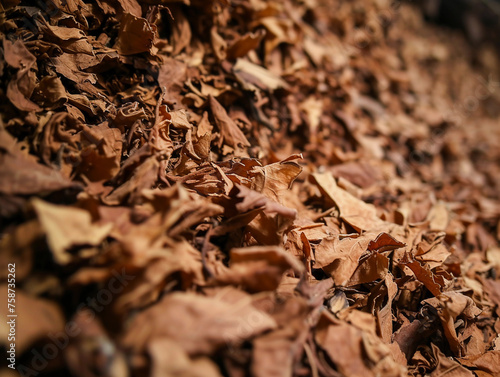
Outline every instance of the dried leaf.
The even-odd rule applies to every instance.
[[[32,203],[41,225],[47,236],[47,240],[56,262],[63,265],[71,262],[73,258],[68,251],[73,247],[79,245],[85,245],[96,246],[100,244],[110,232],[113,224],[98,225],[92,223],[92,218],[90,213],[84,210],[72,207],[54,205],[39,199],[33,199]]]
[[[231,261],[229,270],[221,275],[217,276],[217,281],[227,284],[240,285],[244,288],[252,292],[257,292],[276,289],[281,281],[284,272],[291,269],[299,273],[304,271],[303,265],[279,247],[259,247],[232,249],[230,253],[230,259]]]
[[[250,146],[250,143],[234,121],[230,118],[226,111],[218,101],[210,95],[209,99],[210,107],[215,123],[218,128],[222,138],[221,141],[234,148],[241,146],[246,147]]]
[[[121,19],[120,28],[117,41],[115,47],[122,55],[130,55],[150,51],[153,45],[153,41],[155,37],[156,27],[152,25],[145,19],[126,12]]]
[[[22,353],[29,350],[29,348],[37,342],[41,342],[48,341],[48,335],[63,332],[65,324],[64,316],[59,306],[53,302],[48,300],[29,296],[19,288],[15,288],[15,303],[9,308],[14,308],[16,317],[8,317],[13,313],[7,310],[7,304],[2,306],[1,313],[7,322],[0,327],[3,340],[5,346],[7,343],[8,335],[11,328],[15,328],[15,348],[16,352]],[[6,284],[2,284],[1,288],[3,292],[7,292],[8,288]]]
[[[356,198],[344,190],[338,187],[333,178],[330,174],[313,174],[313,176],[321,190],[330,200],[334,202],[340,212],[340,216],[355,229],[359,232],[374,229],[383,226],[384,223],[377,215],[375,207]]]
[[[267,90],[276,90],[280,88],[288,88],[288,84],[281,78],[275,75],[265,68],[243,59],[237,59],[237,61],[233,68],[234,73],[239,80],[243,83],[248,83],[250,86],[245,89],[252,90],[253,85],[254,86]]]
[[[370,241],[369,237],[363,236],[342,237],[337,235],[323,239],[321,243],[315,248],[315,267],[322,269],[333,278],[335,284],[343,286],[347,284],[356,270],[361,256],[366,252],[368,244]]]
[[[191,293],[173,293],[166,296],[157,304],[139,314],[131,324],[124,341],[128,348],[135,350],[142,350],[147,343],[168,339],[175,341],[188,355],[211,354],[222,347],[241,342],[267,330],[273,329],[276,325],[273,319],[266,314],[252,307],[250,300],[243,298],[238,302],[229,303],[217,298],[211,298]],[[183,312],[183,316],[178,316],[179,310]],[[196,334],[195,338],[189,334]]]
[[[27,155],[15,144],[15,140],[9,133],[4,130],[0,129],[0,191],[4,194],[16,194],[27,195],[31,194],[51,192],[73,187],[74,188],[80,188],[79,184],[64,177],[57,171],[42,165],[35,161]]]

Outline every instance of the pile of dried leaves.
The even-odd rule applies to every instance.
[[[424,24],[420,11],[408,5],[384,0],[184,0],[3,0],[0,9],[0,216],[1,280],[7,281],[7,263],[16,264],[17,372],[7,368],[3,358],[2,376],[55,374],[82,376],[284,376],[500,376],[500,149],[500,92],[498,56],[487,45],[473,50],[459,34]],[[2,323],[0,344],[7,349],[7,327]]]

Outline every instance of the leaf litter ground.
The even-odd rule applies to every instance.
[[[0,208],[2,292],[7,292],[8,263],[16,263],[16,372],[3,363],[2,376],[68,375],[83,376],[334,376],[500,376],[500,151],[500,75],[498,55],[488,44],[473,48],[460,34],[425,23],[419,9],[405,3],[384,1],[140,0],[1,1],[0,90]],[[1,346],[8,350],[8,328],[2,325]]]

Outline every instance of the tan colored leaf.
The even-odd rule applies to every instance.
[[[31,68],[36,68],[36,58],[30,53],[21,40],[13,42],[3,37],[4,60],[12,67],[18,69],[15,77],[11,79],[8,85],[6,94],[11,103],[20,110],[25,111],[39,111],[40,107],[29,99],[31,96],[35,87],[36,81],[35,75]]]
[[[252,188],[257,191],[262,193],[277,202],[283,204],[283,191],[289,190],[294,181],[302,171],[302,167],[293,160],[301,158],[303,157],[300,155],[293,155],[282,161],[264,166],[255,166],[252,170],[252,174],[257,173],[252,184]]]
[[[47,236],[47,241],[57,263],[64,264],[70,263],[73,257],[68,251],[71,247],[87,245],[96,246],[100,244],[109,233],[112,227],[112,224],[101,225],[93,224],[90,213],[82,209],[71,207],[56,205],[37,199],[33,199],[32,203],[43,229]]]
[[[224,142],[228,145],[234,148],[241,146],[247,147],[251,145],[250,144],[245,136],[238,126],[229,116],[226,111],[223,107],[214,97],[210,96],[209,99],[210,107],[215,123],[218,128]]]
[[[276,327],[274,320],[266,314],[254,308],[248,298],[244,298],[236,302],[229,303],[216,298],[211,298],[192,293],[178,292],[167,295],[159,302],[136,316],[125,337],[124,344],[129,348],[135,350],[143,349],[148,343],[166,339],[175,340],[188,355],[211,354],[222,347],[241,342],[265,331]],[[179,315],[180,311],[184,315]]]
[[[81,185],[62,176],[58,171],[38,163],[28,155],[22,152],[18,145],[16,145],[15,140],[8,132],[0,128],[0,192],[7,194],[17,194],[24,195],[51,192],[73,187],[77,188]],[[6,151],[5,155],[2,151]]]
[[[340,212],[340,216],[355,229],[359,232],[381,227],[385,223],[377,215],[376,210],[374,206],[366,203],[350,194],[337,186],[331,174],[326,173],[322,174],[315,173],[313,176],[322,191],[330,200],[334,202]]]
[[[333,278],[336,285],[346,285],[358,267],[360,257],[366,253],[370,238],[366,236],[352,236],[342,237],[338,235],[334,235],[323,239],[319,245],[315,249],[315,255],[316,261],[314,267],[322,269]]]
[[[202,357],[191,359],[178,343],[174,341],[165,338],[154,341],[148,346],[149,353],[152,359],[152,368],[151,377],[221,377],[219,369],[209,358]]]
[[[7,317],[13,313],[8,311],[7,302],[7,292],[8,288],[5,283],[0,286],[1,291],[6,293],[3,296],[5,300],[5,304],[1,306],[0,313],[4,319],[3,323],[0,327],[0,335],[4,340],[1,342],[6,342],[11,328],[15,329],[15,346],[16,354],[21,354],[33,346],[39,341],[46,341],[49,334],[61,333],[64,331],[65,321],[62,310],[54,302],[44,299],[29,296],[18,287],[15,290],[15,301],[11,307],[15,309],[14,314],[18,317]]]
[[[221,275],[217,276],[217,280],[226,284],[240,285],[252,292],[256,292],[276,289],[281,281],[284,272],[291,269],[298,273],[304,272],[304,266],[292,256],[279,247],[265,246],[256,246],[246,248],[232,249],[230,253],[230,269]]]
[[[264,67],[255,64],[245,59],[237,59],[237,61],[233,68],[235,75],[239,78],[241,82],[251,84],[247,89],[252,91],[252,87],[256,86],[263,89],[274,90],[281,88],[288,88],[288,84],[281,78],[272,73]]]

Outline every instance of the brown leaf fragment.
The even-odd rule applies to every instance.
[[[441,278],[437,276],[432,272],[428,266],[423,265],[419,262],[415,260],[410,260],[406,254],[402,261],[401,259],[400,265],[409,267],[419,281],[423,283],[428,290],[436,297],[441,294],[446,282],[441,276]]]
[[[457,334],[460,343],[464,345],[464,354],[469,356],[482,354],[488,349],[488,345],[485,341],[483,331],[481,331],[475,323],[470,324]]]
[[[264,37],[265,37],[266,33],[263,29],[260,29],[255,32],[250,32],[240,37],[229,46],[227,50],[227,59],[234,59],[244,57],[248,52],[257,48]]]
[[[438,377],[442,376],[451,377],[472,377],[475,375],[473,373],[465,368],[455,361],[445,356],[439,349],[436,345],[432,344],[432,350],[436,359],[437,364],[434,370],[431,374],[432,377]]]
[[[135,277],[113,304],[113,308],[116,313],[126,313],[132,310],[146,307],[157,301],[165,286],[165,282],[169,280],[175,272],[182,274],[182,281],[187,285],[204,283],[201,258],[201,254],[186,242],[175,243],[163,237],[154,239],[155,234],[148,234],[146,227],[154,224],[148,223],[130,233],[121,241],[124,253],[128,258],[125,269],[131,269],[130,276]]]
[[[197,142],[193,145],[193,151],[196,156],[202,160],[207,160],[210,154],[211,140],[211,134],[209,133],[205,133],[205,134],[198,138]]]
[[[224,108],[214,97],[210,96],[209,99],[210,108],[215,122],[215,124],[218,128],[221,135],[221,141],[234,148],[240,146],[247,147],[251,145],[243,133],[239,128],[237,124],[231,119]]]
[[[172,35],[170,41],[173,47],[172,55],[177,55],[189,45],[191,41],[192,35],[191,27],[187,18],[182,8],[177,6],[171,8],[173,20],[171,21],[172,27]]]
[[[192,356],[200,354],[210,354],[222,347],[241,342],[265,331],[276,327],[275,321],[265,313],[254,308],[248,298],[243,298],[238,301],[229,303],[217,298],[211,298],[192,293],[178,293],[167,294],[161,301],[139,314],[130,325],[123,342],[128,349],[140,352],[151,342],[167,339],[177,342],[186,353]],[[184,314],[179,316],[179,311]]]
[[[2,345],[6,346],[10,328],[9,321],[16,324],[12,327],[16,329],[15,334],[15,350],[20,354],[28,350],[38,341],[42,341],[47,340],[48,334],[60,333],[64,331],[65,321],[62,311],[58,305],[51,301],[30,296],[17,287],[15,291],[15,313],[19,315],[16,317],[8,317],[7,303],[6,296],[8,288],[6,284],[1,284],[0,289],[6,294],[4,296],[6,304],[1,306],[0,313],[3,318],[8,318],[6,323],[0,327],[0,332]]]
[[[168,102],[173,103],[181,100],[180,93],[186,80],[187,66],[184,62],[173,58],[167,58],[160,64],[158,75],[158,84],[165,89],[166,94],[165,99]]]
[[[230,253],[230,269],[221,275],[217,276],[217,280],[222,283],[229,284],[240,285],[251,292],[270,291],[276,289],[280,283],[284,272],[291,269],[300,274],[304,271],[304,266],[292,256],[279,247],[265,246],[257,246],[245,248],[232,249]]]
[[[293,336],[293,332],[285,330],[277,331],[262,336],[256,339],[253,343],[253,360],[251,369],[254,376],[259,377],[271,376],[276,377],[286,377],[292,375],[293,361],[293,355],[292,351],[294,347]]]
[[[0,238],[0,249],[2,252],[0,255],[0,266],[3,270],[0,274],[0,278],[7,281],[9,272],[8,266],[11,262],[16,265],[16,277],[19,282],[28,276],[32,268],[33,262],[33,253],[34,249],[33,244],[42,234],[40,226],[36,220],[21,224]]]
[[[369,163],[357,162],[348,162],[342,164],[336,165],[331,168],[331,172],[335,178],[341,177],[345,179],[359,187],[363,188],[367,188],[375,184],[378,180],[382,178],[378,166]]]
[[[51,60],[54,65],[56,72],[62,76],[78,84],[82,84],[89,83],[93,85],[97,83],[97,78],[95,74],[86,72],[80,68],[78,54],[63,53],[62,55],[52,58]]]
[[[212,230],[213,235],[221,235],[252,224],[252,221],[259,215],[263,216],[267,219],[276,215],[282,219],[295,219],[297,215],[296,210],[284,206],[272,200],[260,193],[241,185],[236,185],[237,192],[236,197],[238,201],[235,205],[235,209],[238,214],[233,215],[233,210],[229,211],[227,207],[226,208],[228,219]],[[255,224],[258,229],[259,223]]]
[[[12,67],[18,69],[15,77],[11,79],[8,85],[6,94],[11,103],[20,110],[25,111],[37,111],[41,110],[39,106],[31,101],[30,99],[36,84],[36,79],[35,72],[31,69],[36,69],[36,58],[30,53],[21,40],[14,41],[14,43],[4,38],[3,41],[3,52],[5,61]]]
[[[123,353],[109,337],[95,313],[90,308],[84,307],[76,313],[66,327],[66,332],[64,335],[69,336],[69,344],[63,350],[66,362],[71,371],[75,376],[88,377],[97,377],[101,376],[118,377],[118,376],[129,377],[129,372],[127,362]]]
[[[379,373],[385,376],[401,377],[406,375],[405,369],[394,361],[390,348],[383,344],[381,340],[374,335],[343,322],[330,320],[334,323],[331,323],[323,317],[320,321],[315,336],[316,341],[321,348],[325,350],[328,356],[342,375],[355,377],[370,376],[375,376]]]
[[[63,27],[51,25],[45,20],[42,17],[40,30],[41,30],[47,40],[55,41],[62,50],[69,53],[81,53],[93,56],[93,46],[88,40],[84,32],[77,28]]]
[[[252,188],[257,191],[262,193],[277,202],[284,204],[284,199],[283,192],[290,189],[292,184],[294,181],[302,171],[302,167],[296,162],[293,160],[302,158],[302,155],[293,155],[282,161],[264,166],[256,166],[252,169],[251,174],[256,174],[252,183]]]
[[[42,227],[46,234],[49,246],[57,263],[64,265],[70,263],[74,257],[67,251],[72,247],[78,245],[87,245],[96,246],[100,244],[109,233],[113,224],[99,225],[93,224],[91,214],[85,210],[72,207],[55,205],[43,201],[39,199],[33,199],[32,203]]]
[[[481,314],[482,310],[477,307],[472,299],[460,293],[450,291],[452,292],[445,292],[440,296],[425,300],[424,303],[428,304],[437,309],[444,331],[446,337],[454,354],[462,357],[464,348],[462,344],[460,343],[457,335],[455,323],[458,316],[462,316],[470,321]]]
[[[489,298],[495,305],[495,309],[496,313],[500,316],[500,282],[492,280],[493,279],[484,279],[482,280],[483,284],[483,287]]]
[[[242,84],[244,89],[251,91],[254,91],[256,87],[264,90],[268,90],[272,91],[281,88],[288,88],[288,84],[280,77],[274,74],[267,69],[244,59],[237,59],[236,63],[233,68],[234,74]]]
[[[483,371],[489,373],[493,376],[500,375],[500,351],[496,350],[491,350],[493,351],[488,351],[482,354],[472,356],[468,356],[458,359],[461,364],[469,368],[474,368],[474,373],[476,370]]]
[[[118,108],[117,114],[113,120],[113,122],[123,133],[124,127],[132,127],[135,122],[147,118],[144,108],[140,106],[139,102],[135,101],[136,102],[130,102]]]
[[[33,98],[38,104],[46,109],[51,109],[60,107],[64,103],[68,100],[68,97],[64,86],[59,78],[55,76],[45,76],[40,81],[34,90]]]
[[[126,12],[121,19],[118,37],[115,47],[122,55],[130,55],[150,51],[155,37],[156,30],[156,26],[152,25],[145,19]]]
[[[390,235],[386,233],[380,233],[376,239],[370,241],[367,247],[367,249],[373,253],[367,254],[359,260],[359,265],[349,281],[349,285],[357,285],[372,282],[378,279],[384,279],[389,271],[389,260],[387,256],[382,254],[382,253],[403,247],[405,244],[398,241]],[[387,335],[384,339],[388,340]]]
[[[334,202],[340,212],[342,219],[348,223],[359,232],[381,227],[386,223],[378,217],[374,206],[366,203],[350,194],[346,191],[338,187],[331,174],[326,173],[322,174],[317,173],[312,175],[322,191],[330,200]]]
[[[445,231],[450,221],[450,215],[447,206],[441,202],[437,202],[429,212],[427,218],[430,222],[430,229],[434,230],[438,230]]]
[[[91,181],[102,181],[111,179],[119,172],[121,159],[122,145],[122,140],[120,131],[115,128],[110,128],[107,123],[103,123],[92,128],[92,136],[83,131],[84,138],[91,139],[94,143],[88,146],[82,150],[82,163],[77,170]]]
[[[103,199],[104,202],[109,205],[118,205],[128,196],[136,192],[139,192],[143,189],[150,189],[158,177],[158,172],[159,164],[155,156],[147,159],[135,169],[133,175],[120,186]],[[122,165],[122,169],[126,168]]]
[[[411,322],[404,323],[392,336],[392,341],[399,346],[401,351],[409,361],[414,354],[419,344],[425,337],[430,335],[430,332],[436,330],[429,324],[433,324],[431,323],[426,324],[422,320],[416,319]]]
[[[418,250],[415,256],[415,260],[417,260],[426,265],[431,269],[439,267],[443,265],[443,263],[451,254],[446,247],[442,244],[437,244],[431,247],[427,252],[421,243],[417,244]]]
[[[377,322],[382,339],[388,344],[392,342],[393,328],[393,314],[392,310],[393,306],[393,302],[395,298],[398,293],[398,287],[393,278],[391,274],[386,274],[384,283],[387,289],[387,301],[386,305],[381,308],[378,312],[376,316]]]
[[[314,267],[321,268],[332,277],[336,285],[346,285],[358,267],[359,259],[366,251],[370,239],[365,236],[347,236],[333,235],[322,240],[320,244],[315,247],[315,263]]]
[[[24,153],[16,143],[14,138],[6,131],[0,128],[0,192],[7,194],[16,194],[25,195],[50,192],[72,187],[79,188],[79,184],[63,177],[58,171],[37,163],[35,159]]]
[[[136,17],[142,17],[142,10],[141,6],[139,2],[135,0],[118,0],[122,8],[124,13],[128,13]]]
[[[390,251],[406,246],[406,244],[397,240],[389,234],[384,232],[378,235],[376,239],[371,241],[368,245],[368,249],[371,251],[375,251],[379,253]]]
[[[151,377],[221,377],[219,369],[208,357],[202,357],[190,359],[186,352],[182,348],[179,344],[174,341],[167,339],[160,339],[152,342],[148,347],[149,354],[152,359],[152,368]]]
[[[216,56],[219,60],[224,60],[226,57],[227,42],[224,39],[217,31],[217,27],[212,27],[211,31],[210,32],[212,48]]]
[[[363,258],[359,261],[359,265],[350,279],[348,283],[349,286],[362,284],[372,282],[376,280],[385,278],[389,270],[389,259],[385,256],[378,253],[374,253]]]

